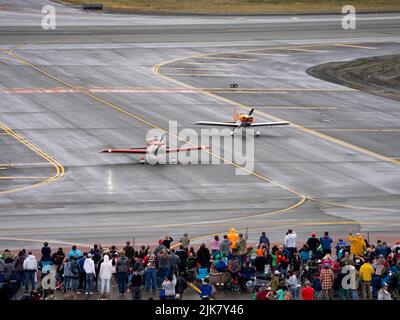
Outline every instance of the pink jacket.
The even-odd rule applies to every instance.
[[[210,244],[211,244],[211,250],[219,250],[219,246],[220,242],[218,239],[218,241],[214,239],[213,239]]]

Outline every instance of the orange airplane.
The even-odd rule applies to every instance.
[[[244,111],[237,112],[234,108],[233,121],[229,122],[220,122],[200,121],[196,122],[196,125],[213,126],[221,126],[235,128],[231,131],[231,135],[233,135],[235,130],[242,128],[256,127],[267,126],[276,126],[289,125],[289,122],[266,122],[254,123],[254,118],[252,115],[254,111],[253,107],[247,115]],[[260,132],[256,131],[256,136],[260,136]]]
[[[146,156],[140,158],[140,163],[150,162],[151,163],[162,163],[158,160],[160,160],[162,154],[168,153],[181,152],[185,151],[200,150],[204,150],[210,148],[207,146],[202,146],[179,148],[172,148],[166,147],[165,142],[165,134],[163,134],[160,139],[154,137],[148,140],[145,147],[132,148],[126,149],[104,149],[99,152],[102,153],[121,153],[138,154],[142,154]],[[172,158],[172,161],[175,162],[175,158]]]

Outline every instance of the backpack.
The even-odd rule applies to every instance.
[[[80,266],[78,262],[74,261],[73,263],[72,261],[71,268],[71,272],[73,277],[76,278],[80,276]]]
[[[227,263],[226,265],[225,261],[221,260],[219,260],[216,266],[217,271],[220,272],[225,271],[227,268]]]
[[[322,289],[321,280],[319,278],[315,278],[314,277],[313,282],[312,288],[313,287],[315,291],[321,291]]]
[[[126,259],[120,259],[117,264],[117,271],[120,272],[128,272],[128,260]]]
[[[187,261],[187,268],[190,269],[191,269],[196,267],[196,263],[197,263],[195,258],[193,257],[189,257]]]
[[[97,264],[98,264],[101,259],[101,255],[99,251],[98,250],[94,250],[91,252],[93,255],[93,257],[92,258],[96,265]]]

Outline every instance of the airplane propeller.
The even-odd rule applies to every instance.
[[[255,109],[253,108],[252,108],[249,113],[248,116],[249,117],[252,115]]]
[[[165,133],[163,133],[159,141],[160,142],[157,146],[156,150],[154,152],[155,155],[158,155],[159,148],[161,147],[161,144],[162,146],[165,139]]]

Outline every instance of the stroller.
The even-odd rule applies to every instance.
[[[230,273],[225,271],[225,272],[210,273],[209,277],[210,283],[210,284],[214,285],[216,289],[224,289],[226,283],[228,283],[231,279],[231,275]]]
[[[254,289],[258,289],[261,287],[268,287],[271,279],[271,275],[260,272],[256,272],[255,276],[255,280],[253,283],[253,287]]]

